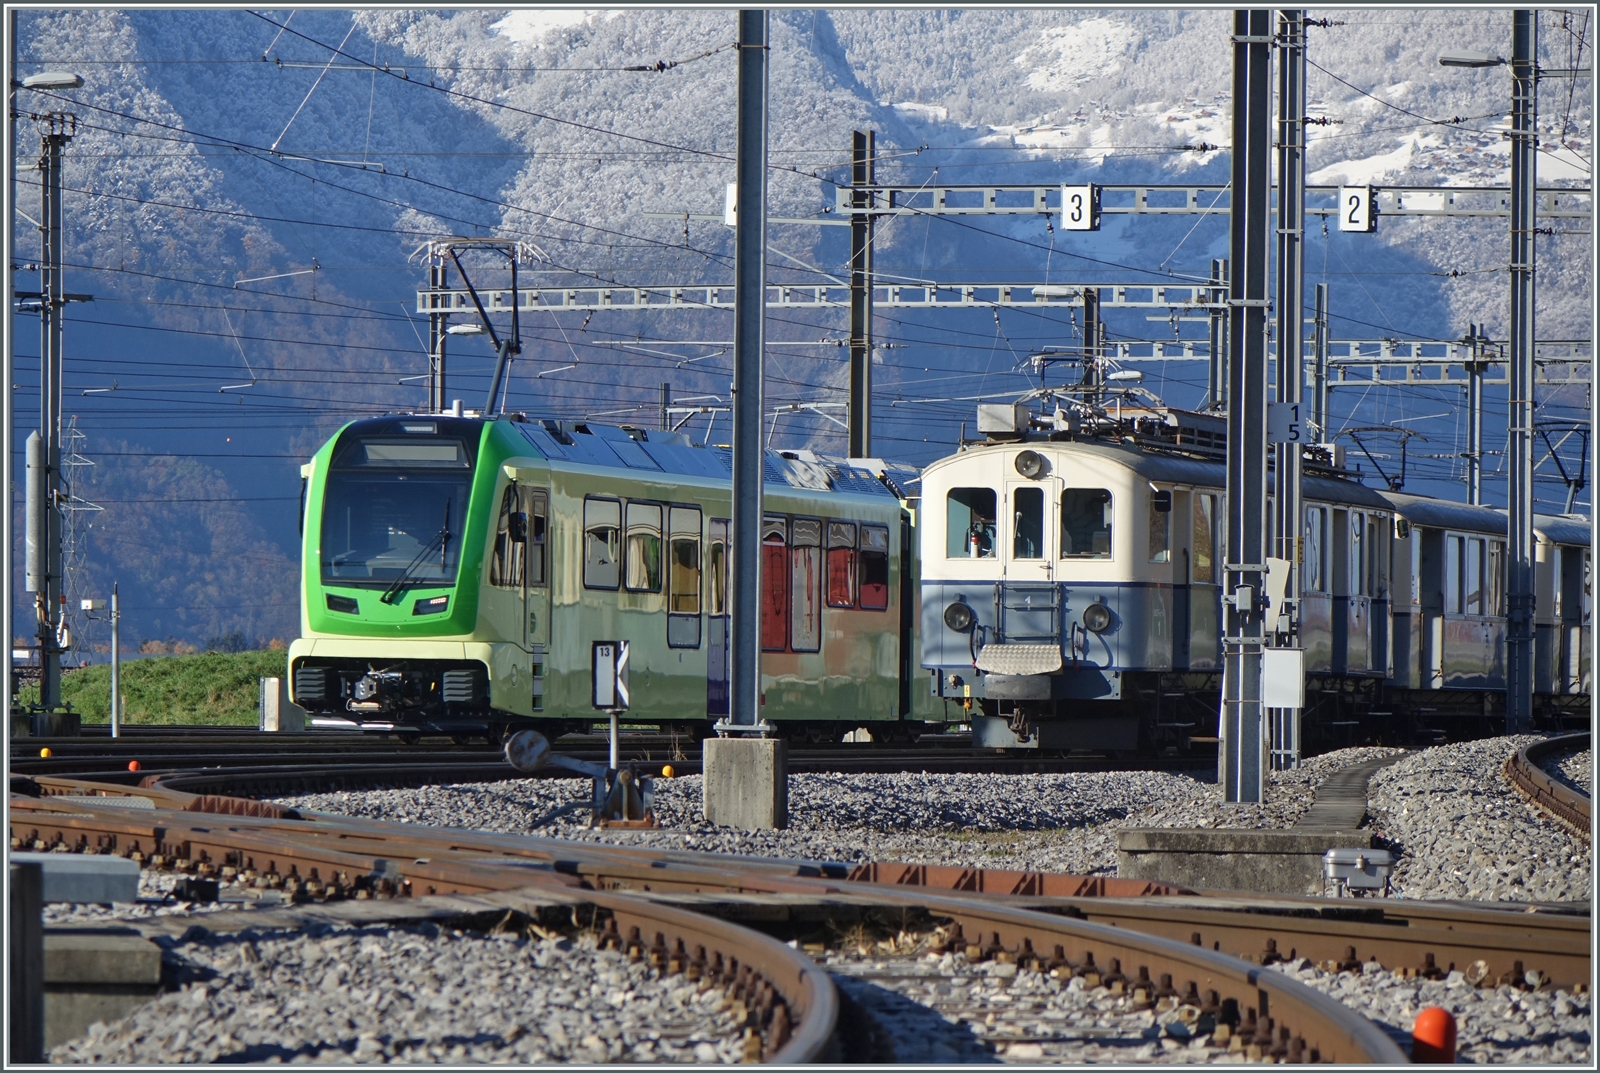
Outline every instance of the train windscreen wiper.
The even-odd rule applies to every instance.
[[[432,553],[437,548],[440,555],[440,569],[442,574],[447,566],[447,554],[448,542],[453,534],[449,530],[450,500],[446,499],[444,511],[444,523],[439,531],[417,554],[411,562],[380,597],[381,602],[388,604],[396,603],[412,579],[412,575]]]

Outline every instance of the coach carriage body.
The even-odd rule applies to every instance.
[[[730,471],[726,450],[695,447],[681,434],[577,423],[471,419],[437,415],[360,420],[339,432],[307,467],[302,632],[288,659],[295,700],[324,722],[346,721],[373,729],[499,731],[518,720],[548,720],[570,727],[592,717],[591,644],[599,640],[626,640],[630,648],[631,722],[687,726],[716,720],[728,712],[728,590]],[[779,723],[824,719],[848,725],[933,716],[931,699],[908,688],[911,616],[914,534],[900,496],[870,471],[803,453],[766,452],[761,639],[763,716]]]
[[[927,467],[923,478],[921,661],[938,695],[968,710],[978,745],[1148,751],[1214,735],[1220,682],[1225,467],[1182,451],[1045,430],[991,436]],[[1394,736],[1462,717],[1490,719],[1498,713],[1506,683],[1505,512],[1376,490],[1327,472],[1303,478],[1297,644],[1304,649],[1306,742],[1322,745]],[[1545,719],[1574,706],[1589,693],[1588,522],[1580,517],[1537,517],[1539,594],[1535,654],[1539,711]]]

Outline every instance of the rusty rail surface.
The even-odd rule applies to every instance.
[[[96,789],[84,784],[72,800],[12,796],[10,837],[12,849],[111,854],[132,858],[143,865],[276,890],[296,901],[414,902],[411,896],[499,896],[532,891],[591,909],[586,925],[598,931],[601,945],[647,959],[666,972],[708,977],[728,990],[745,1011],[747,1056],[786,1065],[825,1058],[837,1022],[838,996],[828,976],[803,954],[755,930],[630,895],[587,888],[577,876],[448,853],[438,859],[414,856],[415,850],[430,851],[430,844],[407,837],[412,828],[395,825],[390,838],[362,837],[361,844],[336,848],[297,840],[284,829],[311,824],[275,817],[173,809],[169,799],[152,809],[133,809],[91,801]],[[261,926],[257,914],[243,914],[246,926]],[[209,916],[204,925],[214,930],[219,924]]]
[[[1591,922],[1587,913],[1520,912],[1389,899],[1245,898],[1221,891],[1202,898],[1171,884],[1045,873],[882,863],[847,865],[664,849],[645,849],[553,838],[406,825],[398,836],[415,863],[406,867],[415,894],[474,890],[438,867],[447,856],[464,856],[483,866],[470,880],[485,885],[493,860],[501,889],[531,868],[589,889],[658,893],[741,893],[828,897],[852,891],[918,888],[1115,925],[1207,947],[1260,964],[1302,958],[1335,966],[1375,961],[1388,968],[1425,977],[1459,969],[1475,983],[1511,980],[1527,969],[1560,987],[1589,981]],[[327,854],[330,861],[369,860],[397,842],[396,825],[382,821],[308,813],[309,824],[233,815],[230,842],[236,852],[261,844]],[[157,788],[137,790],[45,779],[38,781],[42,794],[137,793],[163,808],[195,812],[214,800]],[[327,884],[320,874],[302,882]]]
[[[1335,967],[1368,961],[1421,976],[1437,976],[1459,967],[1473,983],[1523,982],[1524,962],[1554,986],[1589,980],[1589,919],[1581,917],[1360,900],[1211,898],[1144,881],[914,865],[842,865],[653,849],[408,825],[290,810],[251,809],[239,801],[167,790],[43,778],[35,782],[40,798],[12,796],[13,847],[121,854],[149,865],[280,890],[299,902],[330,903],[416,896],[505,898],[522,889],[607,905],[621,928],[639,927],[643,943],[652,925],[626,923],[640,896],[698,909],[702,923],[718,916],[773,922],[803,910],[809,919],[846,907],[930,914],[961,930],[948,938],[977,956],[1110,965],[1109,958],[1187,983],[1291,1030],[1298,1049],[1332,1061],[1400,1061],[1399,1052],[1361,1017],[1265,966],[1301,956]],[[763,1054],[793,1056],[826,1011],[830,1031],[837,996],[795,968],[815,965],[785,945],[777,963],[762,962],[689,935],[681,919],[662,935],[757,966],[777,996],[764,1016]],[[153,808],[124,808],[99,798],[144,798]]]
[[[276,888],[302,900],[405,898],[410,895],[503,897],[520,889],[585,901],[608,913],[603,939],[659,960],[677,958],[680,965],[702,946],[758,974],[741,982],[761,1032],[759,1053],[777,1062],[816,1059],[832,1035],[838,1000],[825,974],[795,949],[712,916],[664,905],[670,893],[696,890],[776,892],[813,901],[851,895],[883,910],[928,914],[944,922],[944,942],[971,957],[1070,965],[1111,981],[1127,963],[1127,991],[1152,993],[1163,975],[1184,983],[1185,995],[1215,1011],[1240,1034],[1242,1054],[1260,1056],[1275,1051],[1331,1062],[1404,1062],[1404,1055],[1379,1029],[1343,1005],[1275,972],[1214,951],[1137,932],[1016,906],[982,904],[995,898],[800,875],[780,861],[740,870],[721,860],[700,868],[639,851],[568,843],[554,851],[529,845],[521,855],[493,854],[487,842],[535,841],[314,815],[302,820],[191,811],[185,796],[162,790],[127,793],[121,788],[58,784],[43,798],[12,797],[12,845],[39,850],[116,853],[159,867]],[[96,796],[146,796],[156,808],[132,809],[92,800]]]
[[[1506,759],[1504,771],[1512,786],[1533,803],[1583,838],[1592,840],[1592,817],[1590,797],[1552,777],[1542,767],[1542,761],[1554,755],[1587,747],[1590,741],[1590,733],[1578,733],[1554,737],[1531,744]]]

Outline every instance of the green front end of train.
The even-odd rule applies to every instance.
[[[504,418],[489,420],[443,414],[367,419],[345,426],[304,468],[302,622],[288,658],[292,697],[318,723],[406,733],[496,734],[538,720],[557,733],[601,716],[592,706],[591,644],[600,639],[630,643],[632,722],[696,729],[727,713],[727,588],[729,485],[725,455],[670,433]],[[782,456],[769,463],[763,536],[763,715],[809,729],[895,721],[915,725],[946,718],[943,704],[912,684],[915,621],[914,530],[906,504],[863,470]]]

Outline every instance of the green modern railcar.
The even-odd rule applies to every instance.
[[[341,429],[304,468],[302,633],[288,653],[293,697],[318,723],[385,731],[499,735],[532,719],[557,733],[592,720],[591,642],[630,642],[632,722],[694,729],[727,714],[730,464],[726,449],[696,447],[682,434],[579,423],[435,415],[363,419]],[[768,452],[765,463],[761,622],[763,715],[796,736],[823,738],[866,723],[918,729],[947,717],[913,663],[918,618],[914,511],[886,468],[867,469],[799,452]]]

